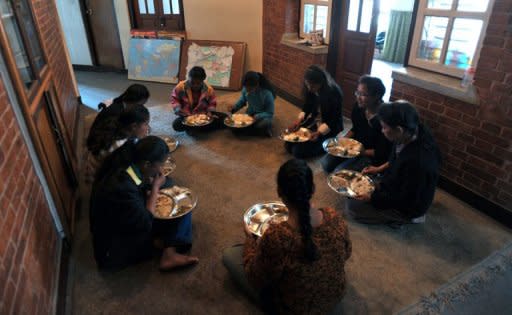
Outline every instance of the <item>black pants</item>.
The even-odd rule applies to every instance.
[[[195,131],[206,132],[220,129],[225,128],[224,120],[227,116],[227,114],[220,112],[211,112],[214,117],[213,121],[209,124],[204,126],[191,127],[183,124],[184,116],[178,116],[173,122],[172,126],[175,131],[191,131],[191,130]]]
[[[325,153],[322,144],[325,139],[329,138],[329,136],[323,135],[318,137],[315,141],[309,141],[297,143],[287,142],[285,143],[285,147],[286,151],[290,153],[295,157],[301,159],[309,158],[321,155]]]

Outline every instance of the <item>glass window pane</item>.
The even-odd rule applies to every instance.
[[[171,14],[171,9],[170,0],[162,0],[163,9],[163,13],[166,14]]]
[[[155,14],[154,1],[155,0],[149,0],[147,1],[148,9],[148,14]]]
[[[313,26],[314,20],[314,14],[315,6],[310,4],[306,4],[304,7],[304,33],[308,33],[314,30],[314,24]]]
[[[326,35],[327,26],[328,10],[328,6],[318,5],[317,4],[316,21],[315,30],[323,30],[323,36],[325,39]]]
[[[458,11],[475,12],[486,12],[489,2],[489,0],[477,0],[479,1],[471,0],[459,0],[457,9]]]
[[[454,22],[446,56],[445,65],[455,66],[458,68],[465,69],[469,67],[472,63],[474,55],[478,42],[477,34],[480,34],[483,26],[483,20],[457,18]]]
[[[429,16],[425,16],[424,26],[423,27],[421,40],[419,43],[417,53],[417,58],[423,59],[435,62],[439,62],[443,43],[446,33],[447,26],[448,22],[448,18],[442,17]]]
[[[179,0],[172,0],[172,10],[173,14],[180,14],[180,9]]]
[[[452,6],[453,0],[428,0],[428,5],[426,6],[430,9],[436,9],[447,10],[451,10]],[[471,1],[475,1],[475,0],[471,0]],[[477,0],[477,1],[481,1],[479,0]]]
[[[30,65],[19,27],[15,18],[10,2],[5,0],[0,0],[0,11],[3,23],[16,64],[20,75],[26,87],[29,88],[34,80],[35,82],[35,76],[33,70]]]
[[[361,19],[360,32],[362,32],[369,33],[370,31],[372,19],[373,7],[373,0],[363,0],[363,4],[362,11]]]
[[[27,41],[28,47],[32,55],[34,66],[36,67],[36,71],[39,72],[45,64],[45,62],[37,31],[36,30],[34,19],[29,5],[27,0],[18,1],[19,7],[19,12],[21,16],[23,21],[21,26],[23,27],[29,40]]]
[[[146,6],[146,1],[144,0],[138,0],[139,8],[140,15],[141,14],[145,14],[147,13]]]
[[[358,20],[359,16],[359,10],[360,0],[351,0],[350,3],[349,10],[348,25],[347,29],[351,31],[357,31]]]

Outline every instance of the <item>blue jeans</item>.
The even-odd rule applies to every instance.
[[[191,212],[179,218],[170,220],[154,219],[153,224],[153,235],[161,239],[164,243],[164,247],[175,247],[177,252],[181,252],[182,253],[187,251],[191,248],[192,242],[192,212]]]

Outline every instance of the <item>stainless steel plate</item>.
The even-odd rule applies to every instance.
[[[310,130],[306,128],[301,127],[300,129],[294,132],[289,132],[288,129],[287,129],[279,135],[279,138],[284,141],[289,142],[297,143],[300,142],[306,142],[310,140],[312,134]]]
[[[245,211],[243,218],[244,222],[249,230],[254,234],[258,236],[262,236],[271,223],[278,223],[286,221],[288,218],[288,210],[285,205],[281,202],[277,201],[271,201],[273,202],[259,203],[255,204]]]
[[[191,211],[196,207],[197,203],[197,197],[192,191],[187,188],[173,186],[173,187],[160,190],[160,194],[172,199],[172,208],[170,212],[168,209],[159,209],[157,204],[157,210],[154,217],[161,219],[173,219],[178,218],[185,215]]]
[[[373,181],[367,176],[362,174],[362,173],[350,170],[340,170],[328,176],[328,184],[330,188],[344,196],[353,197],[367,193],[367,194],[371,194],[375,189],[375,185]]]
[[[192,127],[197,127],[204,126],[209,124],[213,121],[213,117],[209,116],[205,114],[193,114],[195,115],[190,115],[184,118],[182,122],[184,125]]]
[[[234,114],[229,117],[224,118],[224,124],[229,127],[236,128],[244,128],[249,126],[253,124],[255,120],[252,116],[245,114]]]
[[[177,148],[179,144],[179,141],[176,139],[170,136],[164,135],[158,135],[158,137],[159,137],[165,141],[169,148],[170,152],[174,152]]]
[[[325,140],[322,145],[324,149],[328,154],[339,157],[350,158],[356,157],[360,155],[363,149],[362,143],[350,138],[330,138]]]

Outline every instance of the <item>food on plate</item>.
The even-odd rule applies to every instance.
[[[198,125],[196,126],[204,125],[209,123],[211,119],[208,115],[204,114],[194,114],[196,115],[191,115],[186,117],[185,120],[186,123],[190,125]]]
[[[234,114],[230,117],[232,118],[227,118],[229,124],[232,125],[239,127],[246,126],[251,124],[254,122],[254,118],[249,115],[245,114]]]
[[[374,189],[374,186],[372,182],[365,176],[358,176],[350,182],[350,184],[349,188],[353,191],[355,195],[366,195],[372,193]]]
[[[288,134],[285,130],[285,132],[282,137],[283,137],[283,140],[291,142],[304,142],[309,140],[310,138],[310,132],[308,129],[304,128],[300,128],[300,129],[294,132],[289,132]]]
[[[326,146],[327,152],[331,154],[336,156],[349,157],[353,157],[358,156],[361,152],[363,148],[362,144],[354,139],[348,138],[338,138],[340,139],[330,141]]]
[[[159,194],[157,197],[155,213],[155,216],[163,218],[170,217],[173,209],[174,203],[173,199],[171,197],[164,194]]]

